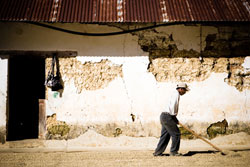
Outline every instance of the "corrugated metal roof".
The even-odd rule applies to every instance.
[[[46,22],[73,22],[84,23],[119,22],[165,22],[192,21],[250,21],[250,0],[0,0],[0,21],[23,21]]]

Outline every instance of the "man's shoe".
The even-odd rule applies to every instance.
[[[153,153],[153,156],[163,156],[163,154],[161,153],[159,154]]]
[[[170,152],[170,156],[182,156],[182,154],[177,152]]]

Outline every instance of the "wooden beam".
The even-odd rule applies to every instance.
[[[56,54],[59,57],[76,57],[77,55],[77,51],[33,51],[17,50],[0,50],[0,58],[5,59],[10,57],[11,56],[38,56],[47,57],[51,57]]]

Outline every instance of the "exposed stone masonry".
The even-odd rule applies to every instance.
[[[67,136],[68,134],[70,129],[68,125],[64,122],[62,121],[58,121],[56,118],[56,114],[52,114],[54,115],[47,117],[46,124],[47,131],[46,138],[47,139],[64,139],[66,138],[67,140],[68,136]]]
[[[242,25],[238,24],[240,25],[230,26],[232,27],[226,26],[221,26],[217,27],[218,31],[218,34],[211,34],[206,37],[206,47],[205,47],[203,55],[206,56],[227,57],[245,56],[249,56],[250,54],[250,47],[249,49],[250,43],[250,32],[249,25]]]
[[[83,64],[75,58],[59,58],[60,70],[60,72],[63,78],[63,82],[67,82],[73,79],[78,93],[81,93],[83,89],[88,90],[94,90],[106,87],[108,84],[110,82],[115,78],[119,76],[123,77],[122,69],[122,65],[115,65],[110,62],[112,61],[106,60],[102,60],[99,62],[95,63],[91,62],[87,62]],[[51,60],[49,57],[46,62],[46,71],[49,71],[51,64]]]
[[[149,67],[149,72],[152,72],[158,82],[174,81],[181,82],[203,81],[209,77],[212,72],[221,73],[229,73],[225,80],[228,84],[236,87],[240,92],[244,89],[250,89],[250,72],[246,72],[242,66],[244,59],[243,57],[238,57],[236,58],[203,58],[203,62],[198,58],[159,58],[153,59]]]
[[[205,48],[200,53],[194,50],[178,50],[178,42],[174,40],[173,35],[166,32],[159,32],[154,29],[147,30],[135,33],[134,34],[138,36],[138,43],[144,51],[149,52],[149,58],[151,62],[148,70],[153,73],[157,81],[161,82],[170,81],[181,81],[185,82],[202,81],[208,78],[212,72],[223,73],[228,73],[228,75],[225,79],[225,82],[232,86],[235,86],[240,92],[244,89],[250,89],[250,72],[247,71],[242,67],[245,57],[250,55],[250,31],[249,26],[245,25],[240,26],[217,26],[218,32],[219,33],[206,36],[205,41]]]
[[[150,63],[147,70],[152,73],[158,82],[183,82],[204,81],[213,73],[228,73],[224,80],[228,84],[235,87],[240,91],[246,89],[250,89],[250,72],[245,70],[242,65],[244,62],[246,56],[250,56],[250,31],[249,26],[231,26],[221,26],[215,27],[219,30],[217,34],[208,34],[203,42],[204,47],[201,53],[196,50],[178,50],[178,41],[175,41],[173,35],[165,31],[159,32],[155,29],[148,30],[132,33],[138,37],[138,43],[143,51],[148,52]],[[61,73],[63,77],[63,81],[66,82],[73,80],[79,94],[84,90],[94,90],[104,88],[115,78],[119,76],[123,78],[122,65],[116,65],[107,60],[103,60],[97,63],[91,62],[87,62],[83,64],[75,58],[60,58]],[[155,129],[160,127],[154,124],[141,126],[133,121],[133,124],[125,125],[119,125],[115,123],[112,123],[104,125],[91,125],[94,130],[106,136],[119,136],[117,130],[124,135],[131,136],[159,136],[160,130],[156,131]],[[75,138],[86,131],[85,127],[82,128],[70,126],[67,138]],[[239,123],[240,126],[230,125],[228,128],[231,134],[239,131],[249,131],[249,124]],[[47,59],[47,72],[50,67],[51,59]],[[116,26],[124,30],[130,29],[126,24],[122,27]],[[60,128],[56,128],[57,132],[61,133]],[[201,135],[205,136],[207,135],[204,131]],[[245,125],[244,128],[240,129],[241,125]],[[193,137],[188,134],[188,138]],[[67,131],[66,125],[64,126]]]
[[[213,27],[217,28],[218,32],[219,33],[206,35],[202,45],[206,47],[202,51],[202,56],[207,57],[227,57],[250,56],[250,33],[249,24],[245,24],[235,23],[237,24],[223,25],[213,24],[205,25],[194,24],[192,25],[186,25],[195,27],[199,26],[204,27],[202,26],[214,28]],[[200,53],[192,49],[188,50],[178,50],[179,41],[174,41],[174,35],[166,31],[157,31],[157,29],[149,29],[147,30],[130,33],[134,35],[138,36],[138,43],[141,47],[142,50],[149,53],[150,58],[163,57],[199,57]],[[153,24],[135,24],[131,23],[123,24],[118,24],[114,23],[107,25],[113,26],[119,28],[123,30],[128,30],[140,28],[144,27],[153,26]],[[197,34],[197,36],[204,35],[200,32],[202,34]],[[185,31],[185,29],[182,30]]]

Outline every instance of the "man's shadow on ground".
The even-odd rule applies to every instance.
[[[207,151],[190,151],[184,154],[181,155],[184,156],[192,156],[196,154],[212,154],[217,153],[220,151],[215,151],[209,150]],[[232,150],[228,150],[231,151],[235,152],[244,151],[250,151],[250,149],[230,149]],[[170,156],[170,154],[162,154],[162,156]],[[226,154],[221,154],[224,155]]]
[[[212,154],[220,152],[218,151],[213,151],[210,150],[206,151],[190,151],[182,156],[191,156],[197,154]],[[230,149],[232,150],[228,150],[231,151],[235,152],[244,151],[250,151],[250,149]],[[222,155],[227,155],[223,153],[222,153]]]
[[[192,156],[196,154],[209,154],[217,152],[215,151],[190,151],[184,154],[181,155],[183,156]],[[170,154],[162,154],[162,156],[170,156]]]
[[[213,151],[207,150],[209,151],[190,151],[187,153],[182,155],[185,156],[192,156],[196,154],[213,154],[217,152],[218,151]]]

